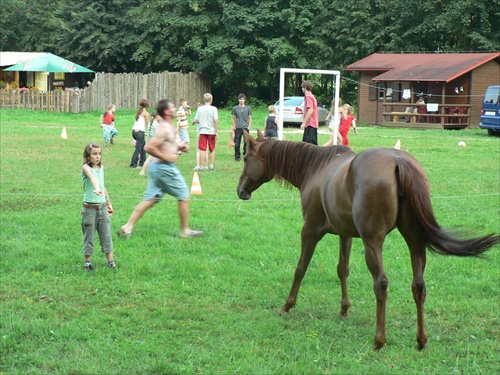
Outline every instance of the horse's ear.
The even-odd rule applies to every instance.
[[[255,138],[250,135],[250,134],[245,131],[243,133],[246,141],[249,145],[254,146],[257,142]]]
[[[258,138],[260,139],[265,138],[264,135],[260,130],[261,129],[257,129]]]

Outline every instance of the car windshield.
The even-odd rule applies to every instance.
[[[498,87],[489,87],[487,91],[484,100],[485,103],[498,105],[500,102],[500,88]],[[285,98],[285,102],[286,104],[286,100]]]
[[[284,100],[284,106],[298,106],[302,105],[303,101],[303,97],[288,97],[290,98],[285,97]],[[279,101],[274,105],[279,106],[280,104],[280,103]]]

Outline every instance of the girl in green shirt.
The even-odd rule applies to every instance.
[[[114,260],[110,217],[114,211],[106,189],[104,183],[104,168],[101,163],[102,157],[102,149],[97,143],[89,143],[85,148],[83,154],[82,177],[84,192],[82,215],[82,230],[84,237],[83,241],[84,269],[88,272],[93,272],[93,266],[90,259],[94,251],[94,237],[96,230],[98,234],[102,252],[106,254],[108,265],[111,269],[116,269],[116,264]]]

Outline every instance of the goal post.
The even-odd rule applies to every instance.
[[[291,68],[280,68],[279,104],[278,115],[280,116],[278,124],[278,139],[283,141],[283,120],[282,116],[284,109],[285,76],[286,73],[299,73],[312,74],[333,75],[335,79],[335,89],[334,98],[335,102],[334,113],[334,119],[338,119],[339,98],[340,78],[340,71],[334,70],[301,69]],[[336,121],[334,120],[333,133],[333,144],[336,145],[337,143],[338,126]]]

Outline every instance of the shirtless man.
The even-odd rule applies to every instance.
[[[149,176],[147,188],[142,202],[137,205],[131,215],[127,223],[121,227],[117,233],[119,237],[126,238],[131,236],[134,227],[138,220],[153,206],[160,201],[165,193],[174,196],[178,201],[178,210],[181,228],[180,237],[185,238],[202,236],[203,232],[190,229],[189,224],[189,208],[190,194],[184,178],[178,169],[176,165],[179,155],[179,151],[184,152],[188,152],[188,145],[184,142],[176,143],[176,129],[172,124],[173,120],[176,116],[176,109],[174,103],[170,100],[164,99],[158,102],[157,109],[158,114],[162,119],[154,136],[148,143],[145,149],[147,153],[154,157],[149,167]]]

